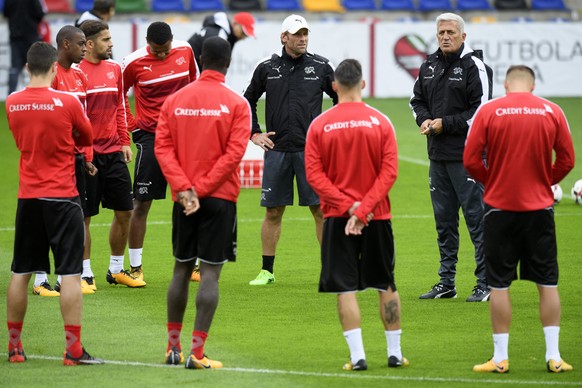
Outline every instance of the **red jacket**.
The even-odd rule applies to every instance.
[[[471,125],[464,150],[464,165],[470,174],[485,185],[484,202],[494,208],[510,211],[532,211],[546,208],[554,204],[551,185],[560,182],[574,166],[574,150],[568,123],[560,107],[552,102],[529,93],[510,93],[505,96],[490,101],[478,109]],[[483,152],[486,152],[486,166],[483,161]],[[556,156],[553,162],[553,150]]]
[[[250,107],[246,99],[230,89],[224,84],[225,76],[217,71],[205,70],[197,81],[188,85],[166,99],[161,110],[156,131],[155,146],[155,154],[162,170],[171,188],[174,201],[178,192],[194,187],[200,198],[213,197],[236,202],[240,189],[239,171],[238,166],[245,152],[251,127]]]
[[[317,117],[312,123],[308,131],[305,153],[305,163],[308,182],[320,197],[321,207],[325,217],[348,217],[348,209],[357,201],[362,202],[354,214],[367,225],[366,214],[373,212],[375,220],[391,219],[388,193],[397,178],[397,146],[394,129],[388,118],[377,110],[363,103],[348,102],[338,104]]]
[[[92,142],[91,125],[78,98],[71,94],[47,88],[27,88],[9,95],[6,100],[6,111],[9,125],[20,153],[20,180],[18,198],[67,198],[79,196],[76,186],[74,152],[75,146],[91,146]]]

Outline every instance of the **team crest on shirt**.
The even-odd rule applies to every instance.
[[[62,101],[59,98],[53,97],[53,101],[55,106],[62,107],[64,106]]]
[[[462,75],[463,69],[460,67],[455,67],[453,70],[453,74],[456,75]]]
[[[80,87],[81,86],[83,85],[82,81],[80,80],[76,80],[76,85]]]
[[[183,57],[181,57],[177,59],[176,62],[177,65],[182,65],[186,63],[186,59]]]
[[[309,67],[305,67],[304,70],[306,74],[315,74],[315,68],[312,66],[307,66]]]
[[[114,72],[109,72],[108,71],[107,76],[109,79],[114,79],[115,75]]]

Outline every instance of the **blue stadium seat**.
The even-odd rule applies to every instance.
[[[225,10],[224,4],[223,4],[222,0],[191,0],[190,10],[194,12],[203,11],[220,11]]]
[[[266,9],[270,11],[298,11],[302,9],[299,0],[266,0]]]
[[[452,5],[450,0],[419,0],[419,4],[418,9],[420,11],[426,11],[447,10],[453,10],[454,8]]]
[[[483,10],[492,10],[493,8],[489,2],[488,0],[458,0],[457,3],[457,9],[462,11]]]
[[[93,5],[93,0],[76,0],[75,3],[75,11],[81,13],[92,9]]]
[[[532,10],[565,10],[567,9],[563,1],[564,0],[532,0],[531,5]]]
[[[416,7],[412,0],[382,0],[381,2],[380,9],[385,10],[396,10],[415,11]]]
[[[525,23],[534,22],[534,19],[530,17],[520,16],[516,17],[514,17],[509,20],[512,22],[521,23]]]
[[[343,7],[348,10],[376,10],[377,8],[376,1],[374,0],[343,0],[342,3]]]
[[[0,10],[3,10],[4,6],[4,0],[0,0]]]
[[[183,0],[152,0],[151,7],[152,11],[161,12],[184,12],[186,9]]]

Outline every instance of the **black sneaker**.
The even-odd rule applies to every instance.
[[[344,370],[360,371],[364,371],[368,369],[365,359],[360,359],[357,363],[353,364],[352,363],[351,361],[345,364],[343,367]]]
[[[456,286],[448,286],[441,283],[437,283],[426,293],[421,295],[418,299],[428,299],[451,298],[457,298]]]
[[[83,347],[83,353],[79,358],[75,358],[70,355],[66,350],[64,354],[63,364],[66,366],[87,365],[91,365],[104,364],[104,360],[97,358],[95,358],[88,354],[86,350]]]
[[[486,302],[489,300],[490,294],[491,291],[487,288],[482,286],[476,285],[473,289],[473,290],[471,294],[466,300],[466,302]]]
[[[394,368],[397,367],[409,366],[409,362],[404,356],[400,359],[399,359],[395,356],[390,356],[388,360],[388,367]]]

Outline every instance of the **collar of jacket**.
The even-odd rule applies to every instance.
[[[294,64],[296,64],[302,61],[303,59],[308,53],[303,54],[296,58],[291,57],[286,51],[284,45],[282,49],[282,53],[281,57],[285,60],[290,62]]]

